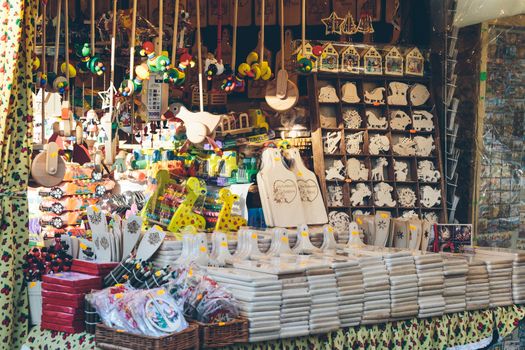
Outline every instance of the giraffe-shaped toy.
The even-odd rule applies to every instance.
[[[240,227],[246,225],[246,221],[243,217],[236,215],[231,214],[233,204],[239,200],[239,196],[232,193],[228,188],[222,188],[219,192],[219,197],[218,201],[223,204],[218,216],[218,219],[215,228],[216,231],[223,232],[237,232]]]
[[[168,230],[173,233],[178,234],[185,226],[193,226],[198,230],[205,230],[206,222],[204,217],[193,212],[193,208],[196,201],[199,197],[205,195],[207,192],[205,185],[201,184],[200,180],[194,177],[191,177],[187,179],[185,187],[187,192],[186,197],[176,210],[168,226]]]

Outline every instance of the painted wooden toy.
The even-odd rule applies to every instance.
[[[364,73],[368,75],[383,75],[382,62],[382,57],[379,53],[376,48],[372,47],[364,54]]]
[[[232,210],[233,204],[239,200],[239,196],[237,194],[233,194],[230,190],[226,188],[222,188],[219,192],[218,202],[223,204],[222,205],[215,228],[216,231],[223,232],[237,232],[241,226],[246,226],[246,219],[241,216],[237,215],[232,215]]]
[[[415,106],[420,106],[426,103],[430,97],[430,93],[428,89],[425,85],[421,84],[414,84],[410,89],[410,100],[412,105]]]
[[[366,197],[370,197],[372,193],[371,193],[370,189],[367,184],[362,183],[358,183],[355,188],[354,187],[351,191],[351,195],[350,200],[352,206],[357,206],[364,205],[364,200]]]
[[[339,102],[339,98],[336,91],[335,87],[331,86],[332,85],[328,85],[320,88],[318,100],[323,103],[335,103]]]
[[[441,190],[437,188],[436,189],[431,187],[432,186],[423,186],[421,189],[421,194],[420,201],[421,205],[427,208],[431,208],[441,203]]]
[[[406,187],[402,187],[397,189],[398,199],[400,206],[410,208],[410,207],[414,207],[416,203],[416,196],[415,192],[411,189]]]
[[[388,152],[390,148],[390,142],[389,138],[385,135],[379,135],[379,134],[371,137],[369,143],[369,153],[372,155],[378,155],[382,152]]]
[[[363,131],[348,135],[345,138],[346,148],[346,152],[349,154],[358,155],[356,154],[361,154],[362,150],[361,149],[361,145],[364,141],[364,131]]]
[[[408,105],[407,96],[407,92],[409,88],[408,84],[400,82],[390,82],[388,86],[389,93],[387,97],[387,101],[389,105],[401,105],[405,106]]]
[[[414,137],[413,141],[416,143],[416,149],[415,154],[418,156],[430,156],[432,152],[435,148],[434,140],[432,135],[431,135],[427,137],[422,136],[418,136]]]
[[[413,123],[412,121],[413,128],[414,130],[419,131],[425,131],[429,132],[434,130],[433,115],[433,114],[427,111],[423,110],[416,110],[418,111],[413,111],[413,117],[412,115]]]
[[[206,195],[207,191],[205,185],[198,179],[194,177],[191,177],[187,179],[185,186],[186,192],[186,196],[175,212],[168,226],[168,230],[173,233],[179,233],[185,226],[192,226],[199,230],[205,230],[206,222],[204,217],[193,212],[193,209],[196,202],[200,197]]]
[[[412,121],[408,114],[401,110],[392,110],[394,111],[390,111],[390,125],[391,129],[396,130],[406,130],[406,129],[412,122]]]
[[[408,163],[404,161],[396,160],[394,160],[394,172],[396,181],[407,181],[408,173]]]
[[[385,206],[393,207],[396,205],[396,201],[392,197],[393,187],[387,183],[381,182],[374,186],[374,196],[375,200],[374,201],[375,205],[380,207]]]
[[[418,178],[420,181],[427,182],[437,182],[441,177],[441,175],[439,171],[435,169],[434,163],[432,161],[428,160],[423,160],[418,162],[418,167],[417,172]]]
[[[365,91],[365,95],[364,100],[366,104],[380,105],[385,104],[384,96],[385,88],[381,87],[376,87],[378,88],[375,88],[371,91]]]
[[[325,45],[323,49],[323,53],[320,59],[319,70],[329,72],[337,72],[339,69],[339,54],[332,44],[328,43],[330,44]]]
[[[424,76],[424,57],[419,49],[416,47],[408,51],[405,58],[405,73],[408,75]]]
[[[386,129],[388,124],[386,117],[378,117],[375,112],[371,110],[367,110],[366,112],[367,120],[367,125],[368,129]]]
[[[221,121],[223,116],[221,115],[216,115],[205,111],[201,112],[192,112],[179,103],[170,104],[170,110],[175,117],[183,121],[185,125],[187,139],[194,144],[201,144],[212,139],[213,133]]]
[[[373,181],[384,181],[384,169],[387,165],[388,167],[388,162],[386,158],[384,157],[380,157],[377,161],[375,166],[376,167],[372,168],[371,175]]]
[[[360,98],[358,95],[356,84],[351,82],[346,82],[341,88],[342,97],[341,98],[343,102],[350,103],[358,103],[360,102]]]
[[[97,75],[102,75],[105,70],[104,64],[98,56],[94,55],[91,51],[90,44],[85,42],[82,46],[77,49],[77,55],[80,59],[80,61],[77,65],[77,67],[82,73],[90,72]]]
[[[402,76],[403,74],[404,65],[403,62],[403,57],[399,50],[395,47],[392,47],[387,53],[385,57],[385,75]]]
[[[347,174],[348,178],[354,181],[364,181],[368,180],[369,172],[364,163],[359,160],[360,159],[355,158],[351,158],[347,160]]]
[[[141,56],[146,56],[147,60],[146,62],[149,69],[151,73],[164,72],[169,70],[170,60],[167,56],[163,55],[157,55],[155,50],[155,46],[151,41],[147,41],[143,43],[142,48],[140,52]]]
[[[348,109],[343,109],[343,119],[345,128],[354,129],[358,129],[360,128],[362,123],[362,119],[360,115],[358,110],[353,108],[346,108]]]
[[[361,57],[356,49],[353,45],[350,45],[341,52],[341,58],[340,71],[345,73],[360,74],[360,65]]]
[[[339,159],[335,160],[334,160],[332,164],[329,168],[325,170],[326,174],[326,180],[344,180],[345,178],[344,173],[345,175],[345,170],[343,162]]]

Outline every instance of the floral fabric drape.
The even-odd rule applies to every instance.
[[[19,349],[27,335],[27,290],[23,281],[22,258],[28,247],[28,228],[27,185],[29,176],[32,133],[31,117],[32,113],[31,91],[32,69],[32,57],[37,0],[0,0],[0,260],[0,349]]]

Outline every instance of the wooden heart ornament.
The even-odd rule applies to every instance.
[[[297,182],[300,193],[301,199],[304,202],[312,202],[318,197],[319,193],[319,191],[317,183],[311,179],[305,180],[298,179]]]
[[[276,180],[273,185],[273,189],[274,201],[277,203],[290,203],[294,200],[297,195],[297,187],[295,183],[291,180],[284,180],[286,181]]]

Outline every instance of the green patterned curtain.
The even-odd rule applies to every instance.
[[[37,0],[0,0],[0,260],[0,349],[19,349],[27,334],[27,291],[23,281],[22,258],[28,248],[28,222],[27,185],[29,176],[32,132],[32,103],[31,99],[32,57]]]

